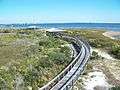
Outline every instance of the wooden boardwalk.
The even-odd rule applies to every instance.
[[[89,52],[91,52],[90,47],[88,44],[89,43],[87,43],[82,40],[79,39],[81,38],[75,37],[77,38],[70,37],[69,38],[69,39],[71,38],[75,39],[71,42],[75,41],[76,45],[81,48],[79,49],[81,50],[77,50],[75,51],[79,51],[79,52],[74,59],[70,64],[71,65],[67,65],[69,66],[64,69],[66,70],[64,70],[57,76],[51,81],[46,85],[39,89],[40,90],[70,90],[73,86],[76,81],[84,69],[84,67],[86,64],[89,58],[91,53]],[[64,37],[68,38],[69,37],[64,36]]]

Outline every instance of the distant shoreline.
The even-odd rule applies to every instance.
[[[120,31],[120,23],[42,23],[38,24],[40,23],[34,24],[35,23],[31,24],[33,23],[29,24],[25,23],[26,24],[0,24],[0,29],[10,29],[8,28],[13,29],[25,29],[29,28],[27,29],[31,28],[29,29],[33,28],[34,30],[34,28],[41,29],[49,29],[53,28],[64,29],[89,29],[94,30],[92,29],[97,30],[101,30],[116,31]]]

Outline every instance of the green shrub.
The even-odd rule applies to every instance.
[[[120,46],[112,46],[112,50],[111,48],[110,53],[114,55],[116,58],[120,59]]]
[[[113,87],[109,90],[120,90],[120,86],[115,86],[117,87]]]

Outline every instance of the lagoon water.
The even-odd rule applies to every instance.
[[[41,28],[45,29],[52,28],[67,29],[97,29],[95,30],[103,29],[113,31],[120,31],[120,23],[45,23],[43,24],[0,24],[0,28]]]

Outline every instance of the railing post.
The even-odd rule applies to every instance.
[[[72,79],[72,90],[74,89],[73,85],[74,87],[73,83],[74,84]]]

